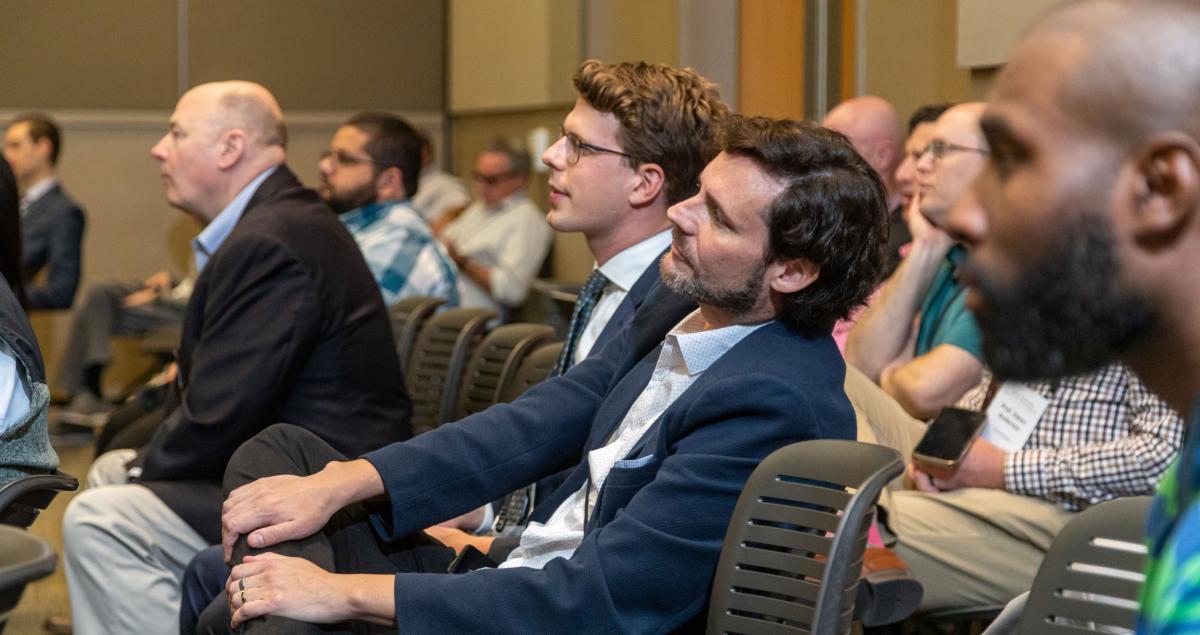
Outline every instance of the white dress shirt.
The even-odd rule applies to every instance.
[[[577,364],[586,358],[600,335],[633,286],[649,266],[658,266],[657,258],[667,249],[671,241],[671,230],[665,230],[621,251],[599,268],[609,281],[593,309],[588,321],[580,335],[575,350],[573,364]]]
[[[505,307],[516,307],[522,303],[548,252],[553,236],[542,212],[523,192],[519,192],[488,208],[480,201],[475,202],[444,230],[444,237],[461,254],[488,268],[491,273],[491,290],[490,294],[463,273],[460,278],[462,292],[460,306],[490,308],[502,313]]]
[[[467,185],[460,179],[444,172],[438,166],[431,164],[420,172],[416,194],[411,197],[411,203],[427,221],[432,222],[449,209],[463,208],[470,204],[472,199]]]
[[[664,339],[656,364],[648,383],[605,445],[590,452],[587,457],[591,479],[565,500],[554,512],[545,524],[531,522],[521,536],[519,546],[500,567],[523,567],[540,568],[555,557],[569,558],[582,541],[585,528],[585,518],[590,516],[604,482],[612,469],[635,468],[645,464],[650,457],[628,460],[624,459],[659,417],[715,362],[745,337],[765,324],[735,325],[712,330],[703,330],[704,320],[698,309],[680,322]]]

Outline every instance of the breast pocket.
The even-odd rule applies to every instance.
[[[616,515],[617,511],[625,507],[637,492],[654,479],[662,461],[655,455],[648,455],[637,458],[616,461],[606,479],[595,509],[595,527],[598,528],[605,525]]]

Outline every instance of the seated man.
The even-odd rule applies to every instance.
[[[140,283],[114,280],[96,284],[89,290],[83,303],[73,315],[68,343],[61,359],[58,375],[58,387],[70,395],[69,405],[59,413],[60,420],[68,423],[97,427],[104,423],[113,408],[102,399],[101,378],[104,369],[111,360],[109,338],[113,336],[137,335],[161,329],[178,329],[183,321],[184,312],[195,278],[174,279],[168,271],[160,271]]]
[[[983,377],[982,353],[977,325],[965,306],[965,291],[958,281],[956,270],[965,253],[942,228],[952,205],[987,163],[988,148],[978,125],[983,103],[970,103],[951,107],[938,120],[933,138],[916,165],[922,181],[918,196],[919,214],[908,214],[913,241],[908,255],[848,335],[845,358],[903,406],[912,416],[927,420],[944,407],[955,403]]]
[[[1030,588],[1048,546],[1074,513],[1116,497],[1150,495],[1181,447],[1184,424],[1178,415],[1152,393],[1123,365],[1111,365],[1099,371],[1054,382],[1018,383],[989,381],[970,391],[959,406],[983,411],[986,396],[991,395],[988,429],[971,447],[958,471],[951,478],[935,478],[910,464],[908,474],[917,491],[892,491],[881,499],[884,538],[925,588],[920,610],[931,611],[1003,604]],[[893,414],[870,422],[879,443],[895,447],[907,460],[926,429],[922,421]],[[995,418],[998,407],[1021,408],[1014,402],[1043,404],[1026,439],[1003,434]],[[866,381],[847,386],[852,402],[879,403],[888,398]]]
[[[233,625],[255,632],[318,632],[296,621],[326,623],[357,619],[399,625],[403,632],[667,632],[701,618],[727,524],[744,482],[760,460],[783,445],[812,438],[853,438],[854,416],[842,390],[844,368],[830,334],[834,322],[864,300],[880,270],[887,211],[883,183],[843,137],[809,123],[733,117],[723,133],[722,152],[703,170],[699,194],[669,209],[675,237],[662,266],[665,289],[615,343],[563,375],[540,384],[518,400],[349,462],[312,437],[280,425],[242,446],[227,472],[224,541],[237,565],[229,581]],[[453,551],[415,532],[574,463],[568,480],[540,508],[519,546],[499,568],[445,576]],[[205,616],[205,629],[229,628],[220,597]],[[690,299],[701,307],[678,322],[676,307]],[[370,508],[356,503],[385,496],[387,504]],[[260,477],[283,471],[297,476]]]
[[[321,198],[333,208],[356,241],[381,291],[385,304],[390,305],[406,297],[417,295],[443,298],[449,307],[457,306],[459,302],[457,269],[445,249],[434,237],[426,221],[411,204],[410,199],[417,192],[421,142],[417,132],[404,119],[385,113],[366,112],[356,115],[337,130],[319,165]]]
[[[150,152],[160,162],[168,202],[207,223],[193,243],[198,277],[185,315],[178,367],[179,404],[168,413],[149,444],[138,450],[117,450],[97,458],[88,474],[88,489],[73,499],[64,517],[64,558],[75,628],[82,633],[156,633],[178,615],[178,579],[189,558],[219,537],[220,477],[237,446],[280,419],[295,422],[350,454],[362,453],[408,437],[410,408],[381,295],[351,235],[313,191],[303,188],[285,163],[286,131],[277,102],[264,87],[246,82],[222,82],[199,85],[181,96],[166,133]]]
[[[462,275],[462,306],[491,308],[499,312],[505,321],[508,310],[519,306],[525,299],[532,283],[548,253],[553,237],[542,211],[528,199],[523,191],[529,180],[531,161],[526,149],[504,139],[495,139],[476,158],[474,177],[482,199],[470,205],[439,234]]]
[[[21,198],[20,203],[22,243],[22,268],[26,283],[27,308],[31,310],[49,310],[68,309],[72,305],[81,277],[81,249],[86,220],[84,210],[66,192],[60,183],[56,170],[62,144],[61,128],[45,114],[30,113],[17,116],[6,129],[4,137],[4,156],[15,174]]]

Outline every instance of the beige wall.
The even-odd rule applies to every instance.
[[[971,100],[976,97],[968,71],[957,67],[956,54],[957,7],[955,0],[868,0],[865,4],[865,85],[867,93],[878,95],[891,101],[904,119],[920,105],[935,102]]]
[[[581,50],[582,0],[450,0],[448,79],[449,110],[457,112],[528,109],[552,103],[565,103],[573,98],[569,83],[564,81],[578,63]]]
[[[1032,20],[1045,11],[1062,2],[1062,0],[1007,0],[1001,3],[990,0],[957,0],[957,61],[960,66],[972,68],[997,66],[1004,63],[1013,44]]]

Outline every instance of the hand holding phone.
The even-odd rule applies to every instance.
[[[957,471],[968,450],[982,431],[986,420],[985,413],[956,408],[944,408],[928,426],[924,435],[914,450],[912,458],[913,464],[919,469],[938,479],[946,479],[952,477]]]

